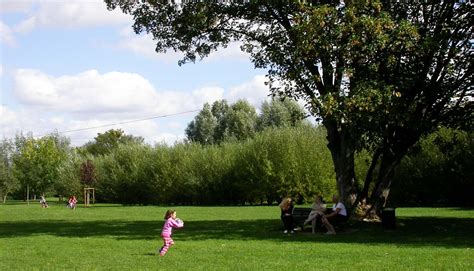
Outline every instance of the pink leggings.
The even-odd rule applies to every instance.
[[[163,245],[160,250],[160,256],[164,256],[168,250],[174,243],[173,239],[169,236],[162,236],[164,244]]]

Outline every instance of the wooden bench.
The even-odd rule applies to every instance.
[[[294,226],[302,227],[300,228],[304,231],[304,223],[305,221],[308,217],[312,209],[309,207],[295,207],[292,214],[293,216],[293,220]],[[340,230],[341,229],[342,229],[349,219],[350,214],[348,211],[348,214],[347,219],[343,222],[337,225],[334,225],[336,229]],[[325,213],[328,214],[332,212],[332,207],[327,207]]]
[[[295,207],[293,210],[292,214],[293,216],[293,221],[294,225],[303,228],[304,221],[307,219],[311,211],[311,208],[305,207]]]

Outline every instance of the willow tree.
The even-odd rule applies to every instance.
[[[389,191],[396,166],[419,138],[441,124],[472,123],[472,28],[473,22],[472,3],[449,1],[414,3],[407,1],[362,0],[264,1],[183,1],[177,5],[172,1],[145,0],[137,1],[105,0],[109,9],[121,8],[123,12],[134,16],[134,32],[151,34],[156,42],[156,52],[171,50],[183,52],[182,64],[203,58],[234,41],[240,42],[242,51],[248,52],[255,67],[268,70],[269,87],[272,94],[306,100],[307,109],[320,120],[327,130],[328,147],[332,155],[338,189],[342,197],[358,194],[358,200],[367,199],[380,208],[382,194]],[[354,154],[359,148],[369,148],[374,153],[363,185],[355,179]]]

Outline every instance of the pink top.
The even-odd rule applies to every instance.
[[[172,233],[172,228],[180,228],[184,226],[184,222],[178,219],[175,220],[171,217],[167,219],[164,224],[161,235],[166,237],[170,237]]]

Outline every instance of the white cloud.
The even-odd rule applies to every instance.
[[[95,137],[98,133],[102,133],[110,129],[123,129],[126,133],[144,137],[147,143],[164,142],[168,144],[183,140],[185,127],[197,112],[180,115],[172,115],[194,110],[200,110],[205,102],[212,103],[217,100],[226,99],[231,103],[243,98],[257,107],[267,98],[268,90],[264,84],[265,76],[256,76],[249,81],[231,88],[227,91],[217,86],[205,86],[189,91],[156,90],[149,81],[138,74],[114,71],[102,74],[95,70],[89,70],[74,75],[52,76],[37,70],[29,69],[20,69],[13,73],[13,86],[12,91],[14,95],[15,109],[0,107],[1,118],[0,125],[2,136],[13,137],[17,131],[32,132],[36,136],[46,134],[56,130],[61,132],[77,130],[63,134],[70,137],[73,145],[81,145]],[[142,120],[151,117],[158,117],[152,119]]]
[[[33,16],[23,21],[14,27],[15,32],[24,33],[30,32],[32,30],[36,27],[37,23],[37,17],[35,16]]]
[[[66,75],[55,78],[36,70],[24,69],[20,69],[15,72],[14,79],[14,93],[18,98],[20,102],[32,106],[46,107],[50,110],[76,112],[80,113],[131,112],[153,108],[158,102],[158,97],[152,85],[145,79],[139,75],[134,73],[112,72],[101,74],[95,70],[89,70],[73,76]]]
[[[13,124],[16,120],[17,118],[16,113],[5,106],[1,105],[0,106],[0,126],[4,126]]]
[[[20,103],[28,106],[42,108],[52,111],[68,112],[72,114],[83,114],[87,117],[92,114],[132,116],[133,118],[162,114],[171,114],[200,108],[204,102],[211,103],[224,97],[224,89],[219,87],[205,86],[190,92],[165,90],[157,91],[148,80],[135,73],[117,72],[110,72],[102,74],[95,70],[90,70],[74,75],[66,75],[58,77],[54,77],[37,70],[29,69],[20,69],[15,71],[13,93]]]
[[[130,134],[136,136],[140,136],[144,138],[146,143],[150,144],[161,143],[172,144],[183,139],[184,137],[184,129],[180,130],[175,133],[171,133],[166,127],[168,122],[173,122],[166,119],[154,120],[148,120],[125,124],[109,125],[115,123],[120,123],[121,119],[111,119],[106,121],[94,119],[82,121],[71,120],[61,125],[57,125],[55,126],[57,130],[70,138],[73,145],[78,146],[82,145],[92,140],[99,133],[103,133],[111,129],[122,129],[126,134]],[[51,132],[51,129],[42,133],[35,133],[35,135],[44,135]]]
[[[35,135],[43,135],[54,130],[66,131],[103,126],[105,127],[65,134],[70,137],[74,145],[82,144],[93,138],[99,132],[104,132],[109,129],[120,127],[127,127],[131,134],[142,136],[150,143],[164,140],[168,143],[182,139],[185,124],[177,125],[175,117],[133,122],[125,125],[111,126],[109,125],[156,116],[175,114],[202,108],[203,103],[207,102],[211,103],[223,97],[224,89],[217,87],[202,87],[191,92],[177,91],[158,91],[143,77],[135,73],[111,72],[102,74],[95,70],[90,70],[74,75],[66,75],[55,77],[34,69],[19,69],[14,72],[13,81],[13,93],[19,106],[27,109],[15,111],[2,109],[2,132],[6,135],[13,136],[16,131],[33,131]],[[163,131],[159,130],[154,122],[174,122],[161,125]],[[169,133],[169,129],[176,130],[176,134]],[[194,116],[190,114],[184,116],[190,119]]]
[[[227,48],[220,48],[215,52],[211,53],[204,61],[215,61],[223,59],[231,59],[238,60],[249,61],[249,54],[242,51],[241,52],[240,46],[243,44],[240,42],[232,42],[228,44]]]
[[[5,44],[9,46],[15,46],[16,44],[16,42],[13,36],[13,32],[11,28],[7,25],[1,21],[0,22],[0,42]]]
[[[115,47],[121,49],[130,51],[136,54],[168,63],[176,63],[183,58],[183,54],[181,52],[177,52],[170,50],[165,53],[157,53],[155,50],[156,44],[151,35],[147,34],[143,34],[139,35],[135,34],[130,26],[120,29],[119,33],[120,39]]]
[[[26,32],[40,26],[53,27],[85,27],[111,25],[132,24],[132,17],[121,12],[120,8],[111,11],[107,10],[106,5],[102,0],[79,0],[57,1],[41,0],[43,1],[29,2],[29,8],[28,17],[13,28],[19,32]],[[26,3],[22,6],[28,6]],[[12,10],[15,7],[11,6]]]
[[[176,143],[183,142],[186,137],[185,138],[184,134],[177,135],[169,133],[160,133],[156,138],[154,142],[157,143],[162,144],[164,143],[168,145],[172,145]]]
[[[225,92],[223,88],[217,87],[203,87],[198,89],[197,89],[192,92],[195,97],[197,97],[198,101],[197,103],[200,104],[208,103],[211,104],[216,101],[219,100],[223,99],[224,92]]]
[[[230,103],[232,103],[240,99],[245,99],[251,104],[255,107],[259,107],[263,101],[269,99],[268,95],[270,94],[268,86],[265,85],[266,79],[264,75],[257,75],[250,81],[231,88],[229,92],[226,96]]]
[[[11,12],[26,12],[30,10],[34,1],[32,0],[2,0],[0,3],[0,12],[4,13]]]
[[[184,54],[178,51],[169,50],[165,53],[158,53],[155,51],[156,43],[153,39],[152,35],[148,34],[142,34],[138,35],[134,33],[131,27],[126,27],[119,31],[120,40],[115,47],[133,52],[140,55],[169,63],[176,63],[183,58]],[[240,60],[249,61],[249,55],[240,50],[241,42],[232,42],[228,44],[227,48],[219,48],[217,51],[213,52],[207,57],[202,60],[205,62],[213,62],[225,59]]]

